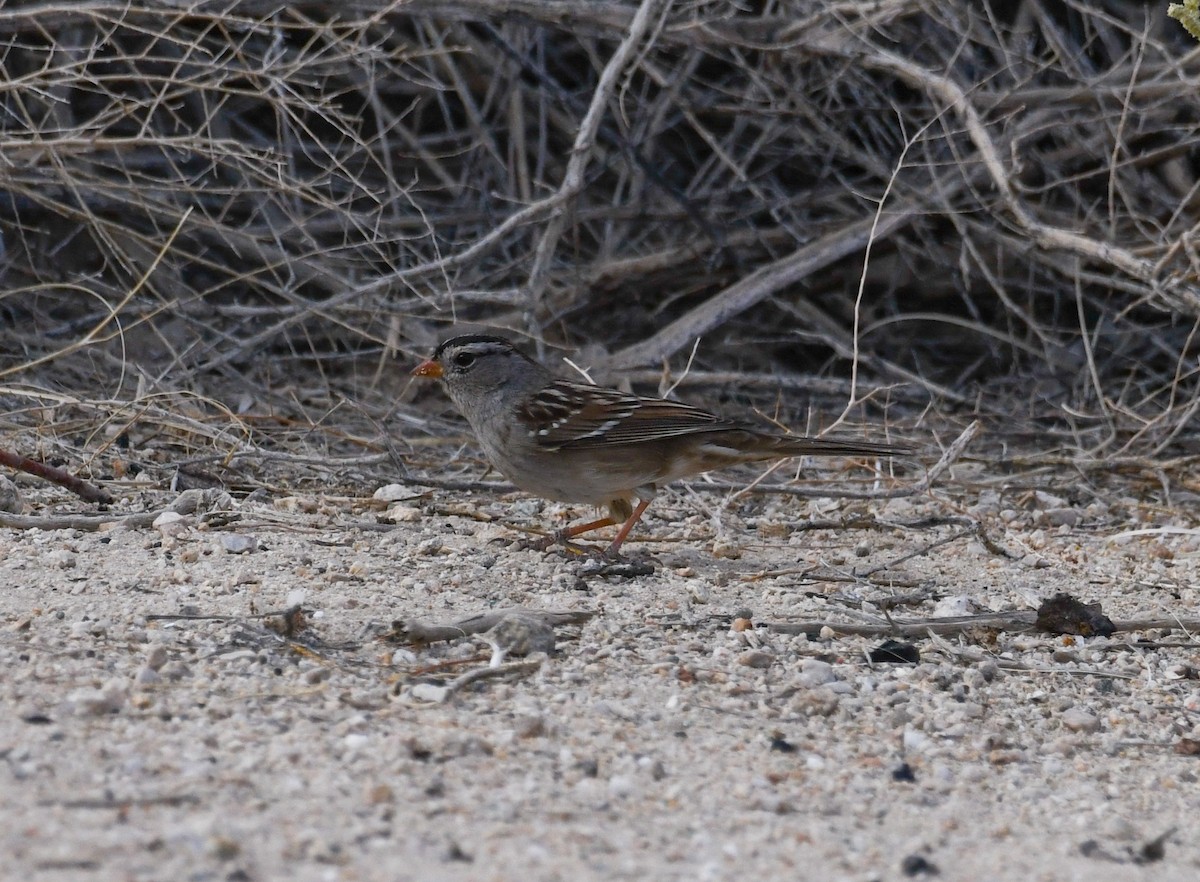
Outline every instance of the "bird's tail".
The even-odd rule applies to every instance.
[[[762,452],[770,452],[782,456],[851,456],[888,457],[901,455],[913,452],[913,447],[902,444],[891,444],[820,437],[762,435]]]

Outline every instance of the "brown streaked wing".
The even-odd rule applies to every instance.
[[[618,443],[636,443],[699,432],[735,429],[739,426],[701,409],[670,400],[643,398],[611,389],[559,381],[550,386],[525,408],[519,418],[530,430],[540,445],[550,448],[584,449]]]

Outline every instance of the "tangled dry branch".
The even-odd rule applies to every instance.
[[[851,373],[954,404],[1054,423],[1085,449],[1160,451],[1184,441],[1199,405],[1200,254],[1197,249],[1197,48],[1161,5],[1095,0],[781,0],[771,3],[556,0],[265,3],[260,0],[9,2],[0,11],[0,271],[0,381],[72,388],[112,400],[246,381],[301,406],[296,379],[302,367],[329,382],[388,389],[386,360],[422,353],[453,324],[485,324],[527,334],[543,346],[592,347],[595,365],[629,369],[671,359],[703,336],[696,367],[757,372]]]

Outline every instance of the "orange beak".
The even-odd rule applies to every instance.
[[[416,367],[412,372],[412,376],[422,377],[432,379],[440,379],[443,375],[443,370],[440,364],[433,360],[426,360]]]

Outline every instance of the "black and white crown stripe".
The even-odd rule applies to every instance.
[[[447,352],[451,352],[451,361],[453,356],[462,353],[478,356],[501,353],[519,354],[515,348],[507,341],[500,338],[483,335],[468,335],[450,339],[439,345],[434,355],[434,360],[442,361]]]

